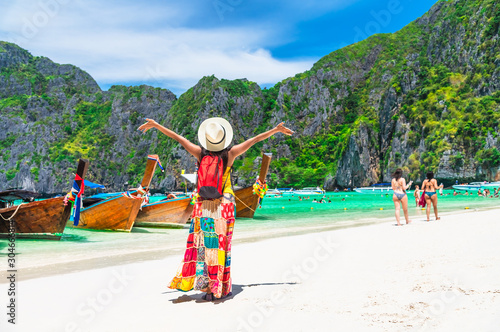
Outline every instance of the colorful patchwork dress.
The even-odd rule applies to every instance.
[[[216,298],[225,297],[231,290],[231,277],[230,273],[231,253],[231,243],[235,217],[235,201],[230,179],[226,180],[230,175],[229,168],[227,168],[223,178],[223,183],[226,183],[222,198],[215,200],[203,200],[199,198],[193,209],[192,221],[187,241],[187,245],[183,260],[174,278],[169,284],[169,288],[183,291],[198,290],[206,292],[209,288]]]

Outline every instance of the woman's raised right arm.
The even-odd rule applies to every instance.
[[[144,133],[153,128],[157,129],[167,136],[174,139],[182,145],[186,150],[188,152],[192,155],[199,161],[201,154],[201,148],[197,145],[194,144],[182,136],[167,128],[157,123],[155,120],[146,118],[147,122],[139,127],[138,129]]]

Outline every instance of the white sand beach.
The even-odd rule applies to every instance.
[[[234,244],[232,255],[233,296],[227,299],[211,302],[202,301],[200,292],[181,293],[166,288],[181,260],[182,250],[174,257],[39,278],[22,281],[22,268],[19,273],[16,326],[8,324],[6,314],[1,314],[0,331],[268,331],[499,331],[500,324],[500,209],[446,215],[439,221],[426,222],[417,219],[409,226],[395,227],[395,222],[264,240],[259,242]],[[3,311],[6,304],[7,284],[1,283],[0,289]]]

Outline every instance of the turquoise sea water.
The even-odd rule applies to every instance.
[[[118,263],[128,263],[143,260],[162,258],[167,255],[174,254],[181,256],[184,248],[188,230],[180,229],[134,228],[131,233],[83,230],[67,227],[61,241],[17,239],[16,245],[18,269],[25,273],[27,278],[39,275],[68,272],[100,267]],[[266,197],[263,202],[262,207],[257,209],[254,219],[236,219],[234,242],[252,241],[264,238],[332,229],[340,227],[349,227],[378,222],[395,222],[392,195],[346,193],[326,193],[326,201],[331,200],[331,203],[313,203],[313,199],[322,196],[310,196],[309,200],[299,200],[298,196]],[[463,212],[479,209],[500,208],[500,200],[474,196],[451,196],[452,191],[444,190],[447,195],[438,197],[439,212],[445,217],[451,212]],[[413,194],[409,192],[409,211],[411,220],[426,220],[425,213],[421,208],[416,208]],[[0,246],[0,264],[6,264],[7,252],[6,241],[1,241]],[[431,209],[431,221],[434,216]],[[402,222],[404,218],[401,210]]]

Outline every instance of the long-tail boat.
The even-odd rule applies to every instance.
[[[0,209],[0,238],[8,237],[10,233],[15,233],[17,238],[39,238],[60,240],[67,222],[71,213],[71,205],[64,206],[64,196],[54,198],[26,203],[6,208]],[[78,164],[76,182],[79,187],[82,187],[82,183],[88,169],[89,164],[88,160],[80,160]],[[27,200],[26,193],[20,193],[17,197],[26,201]],[[14,191],[8,195],[13,196],[17,195]]]
[[[236,207],[236,218],[253,218],[256,210],[259,203],[260,197],[253,193],[253,187],[252,186],[244,188],[235,191]],[[259,177],[260,183],[265,183],[270,163],[272,158],[272,154],[268,153],[264,153],[262,159],[261,167]]]
[[[86,207],[81,210],[79,224],[73,227],[83,229],[123,231],[130,232],[133,226],[140,208],[149,190],[149,188],[158,160],[158,155],[150,155],[148,157],[145,171],[140,188],[108,198]],[[73,225],[68,222],[68,226]]]
[[[135,224],[138,227],[173,227],[187,223],[190,219],[194,207],[190,203],[191,199],[188,197],[160,201],[144,205],[138,215]],[[253,218],[256,209],[259,201],[259,197],[253,193],[253,187],[248,187],[235,191],[236,199],[237,218]],[[259,179],[263,184],[266,178],[272,154],[263,154]]]
[[[190,204],[191,198],[189,197],[185,197],[181,198],[178,198],[160,201],[148,204],[143,206],[137,217],[135,226],[140,227],[175,227],[175,225],[181,225],[187,223],[191,216],[193,209],[193,205]]]

